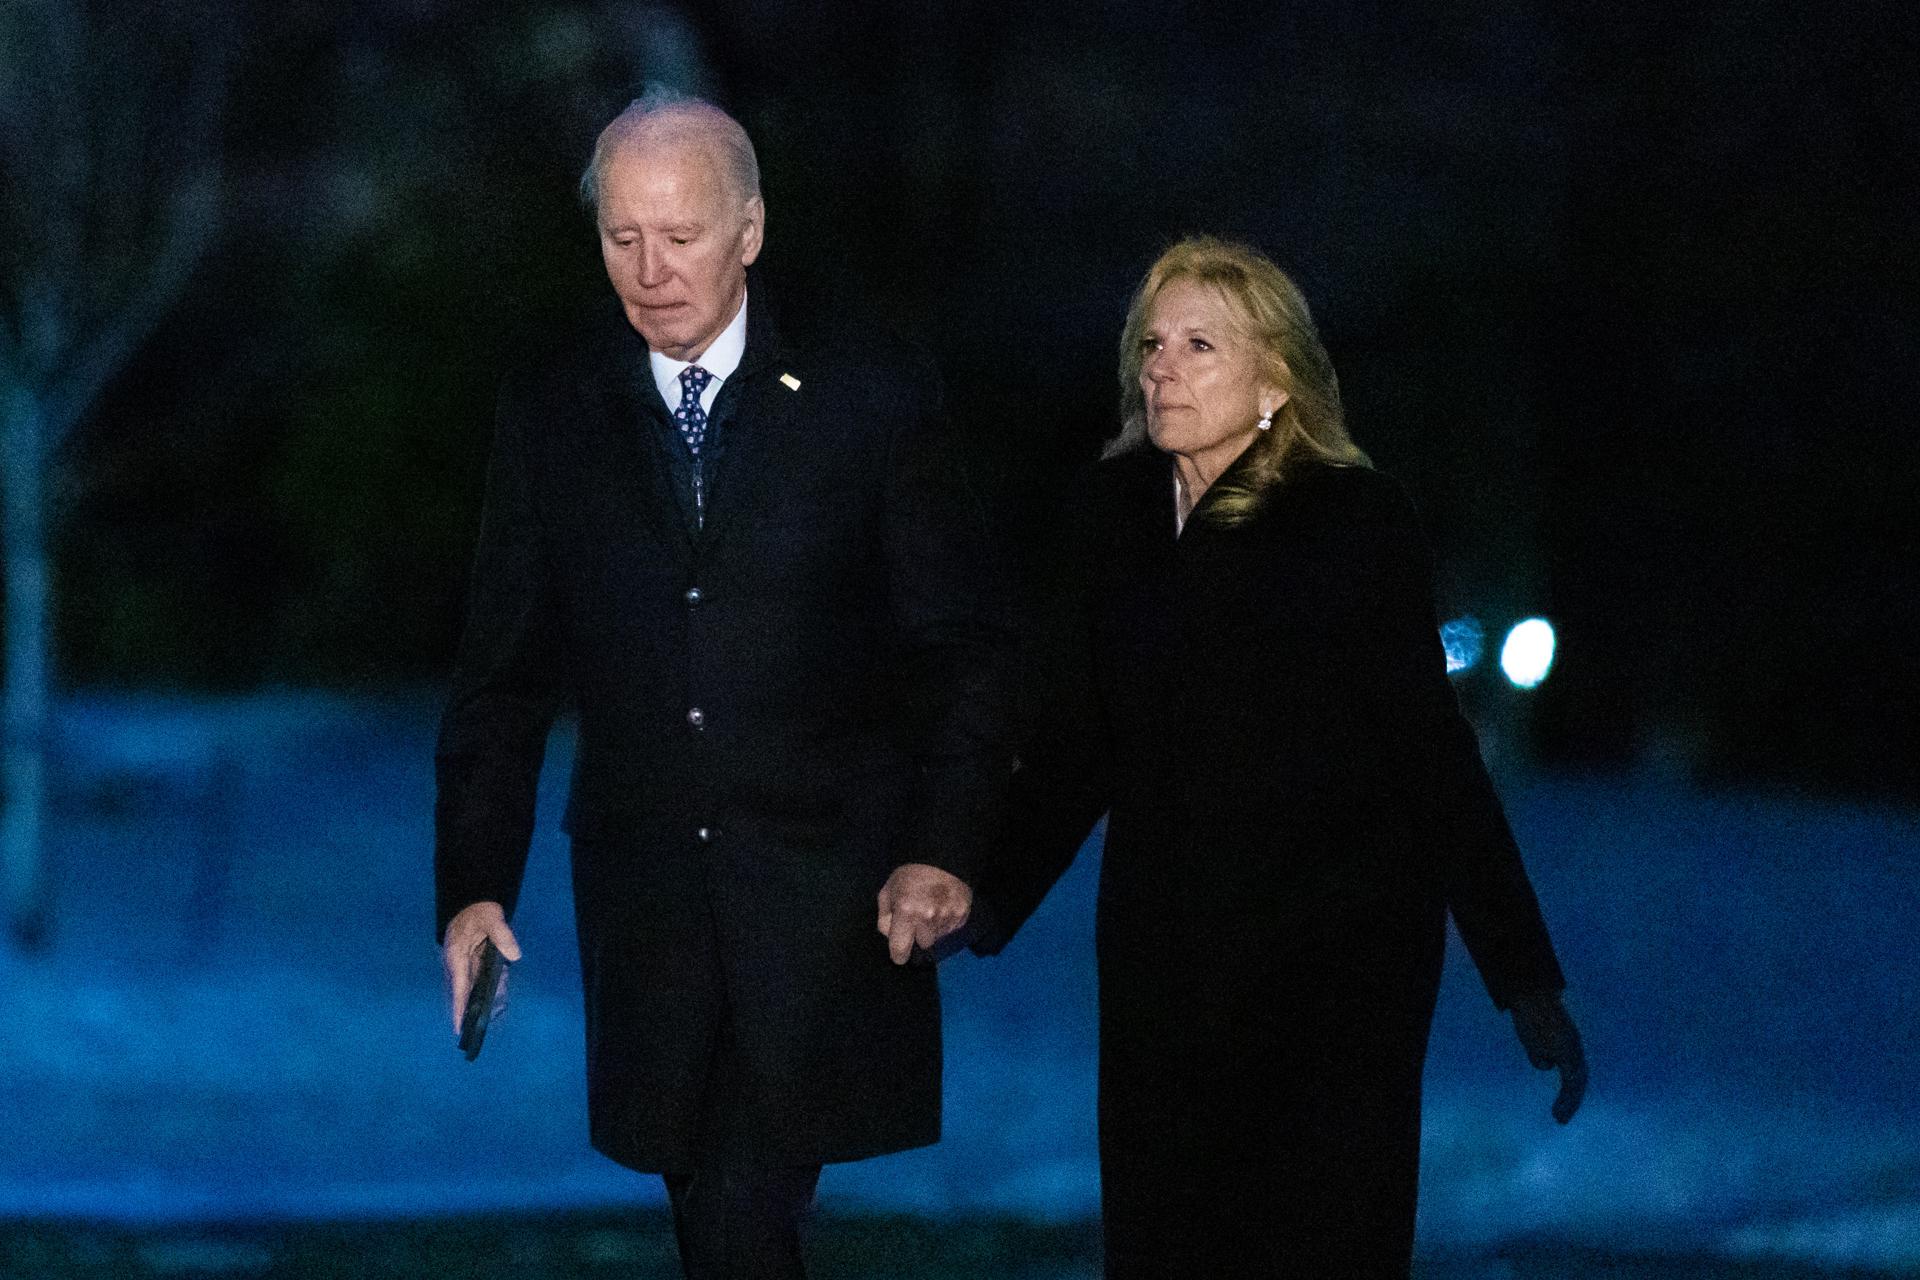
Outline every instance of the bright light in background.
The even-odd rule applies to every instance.
[[[1545,679],[1553,663],[1555,648],[1555,636],[1552,626],[1544,619],[1535,617],[1519,622],[1509,631],[1501,651],[1500,662],[1501,669],[1512,684],[1523,689],[1533,689]]]
[[[1470,616],[1464,616],[1447,622],[1440,627],[1440,636],[1445,651],[1448,674],[1472,670],[1482,658],[1484,646],[1484,632],[1479,620]]]

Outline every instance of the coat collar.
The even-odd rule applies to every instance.
[[[713,549],[738,522],[744,499],[753,492],[756,475],[768,463],[764,455],[770,443],[784,436],[781,429],[798,407],[805,374],[797,366],[793,352],[780,335],[769,290],[763,277],[750,269],[748,284],[747,342],[741,363],[722,387],[713,412],[724,439],[710,480],[705,524],[700,536],[704,551]]]
[[[609,376],[607,388],[638,410],[665,418],[671,409],[662,401],[652,375],[646,342],[633,328],[617,298],[608,295],[595,309],[591,320],[592,344],[600,353],[593,366]],[[737,380],[743,383],[770,373],[777,382],[782,373],[797,380],[801,376],[791,368],[794,353],[781,336],[775,317],[775,303],[765,279],[756,269],[748,268],[747,341],[741,362],[722,386],[722,393]]]
[[[780,334],[776,319],[775,300],[764,276],[755,269],[749,268],[747,288],[748,304],[746,348],[735,375],[751,375],[761,373],[791,354]]]
[[[705,525],[695,534],[686,499],[672,479],[672,460],[665,456],[664,434],[670,430],[669,412],[653,379],[646,343],[631,326],[616,298],[608,298],[595,322],[594,391],[609,422],[635,425],[648,418],[647,430],[617,434],[643,437],[636,443],[651,459],[650,503],[661,521],[674,525],[677,537],[710,552],[740,519],[742,502],[753,492],[755,475],[765,464],[765,443],[782,435],[779,429],[797,409],[808,372],[779,332],[770,288],[756,270],[748,273],[747,339],[741,363],[723,384],[712,413],[723,439],[709,479]]]
[[[1120,456],[1128,468],[1130,491],[1135,494],[1134,501],[1156,514],[1155,534],[1171,542],[1176,539],[1174,514],[1176,509],[1174,458],[1149,444],[1142,443]],[[1225,484],[1238,480],[1251,464],[1253,449],[1249,447],[1236,456],[1208,489],[1187,519],[1185,529],[1176,536],[1181,544],[1207,540],[1219,527],[1206,522],[1205,513]],[[1198,539],[1190,538],[1195,532],[1205,535]]]

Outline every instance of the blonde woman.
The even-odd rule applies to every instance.
[[[1569,1119],[1586,1084],[1578,1034],[1558,998],[1564,982],[1516,846],[1445,674],[1422,534],[1403,490],[1372,469],[1344,427],[1336,378],[1298,288],[1266,258],[1246,247],[1202,237],[1175,244],[1151,268],[1132,302],[1121,348],[1124,429],[1077,499],[1037,682],[1041,694],[1016,780],[1008,836],[979,884],[981,951],[998,950],[1038,904],[1103,813],[1108,819],[1099,890],[1100,1136],[1108,1276],[1404,1276],[1410,1271],[1417,1181],[1421,1076],[1450,911],[1496,1005],[1509,1010],[1530,1060],[1562,1072],[1555,1117]]]

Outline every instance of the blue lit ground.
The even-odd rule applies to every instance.
[[[129,1224],[422,1217],[479,1210],[582,1211],[660,1201],[656,1186],[591,1154],[585,1139],[577,976],[560,837],[539,838],[518,928],[529,959],[515,971],[512,1007],[475,1066],[452,1048],[429,931],[430,701],[286,697],[188,708],[161,700],[82,703],[70,719],[60,841],[60,929],[50,955],[0,959],[0,1219],[71,1220]],[[1456,1271],[1487,1255],[1590,1257],[1581,1250],[1708,1259],[1684,1274],[1770,1274],[1790,1261],[1920,1271],[1920,1101],[1911,1082],[1920,1040],[1920,825],[1907,813],[1760,795],[1699,796],[1649,781],[1547,777],[1509,783],[1508,802],[1568,970],[1595,1075],[1586,1110],[1564,1131],[1547,1119],[1550,1081],[1529,1070],[1456,949],[1442,997],[1429,1073],[1420,1239],[1428,1276],[1576,1274],[1514,1262]],[[938,1148],[827,1171],[823,1210],[923,1215],[935,1230],[1007,1216],[1070,1227],[1096,1210],[1089,855],[1004,958],[959,958],[944,970],[948,1024],[947,1138]]]

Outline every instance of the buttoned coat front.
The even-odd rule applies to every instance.
[[[701,1154],[776,1165],[848,1160],[929,1143],[939,1136],[940,1038],[935,970],[894,966],[874,925],[877,893],[895,865],[923,861],[969,878],[1007,772],[1002,683],[1005,608],[978,501],[927,361],[869,336],[859,352],[783,342],[758,284],[750,292],[746,353],[711,409],[720,447],[700,528],[673,482],[675,445],[639,339],[612,307],[552,355],[504,382],[468,613],[437,750],[436,875],[439,927],[475,900],[515,905],[532,825],[535,783],[550,722],[566,702],[578,707],[579,741],[567,817],[585,996],[591,1136],[598,1150],[638,1170],[686,1169]]]

